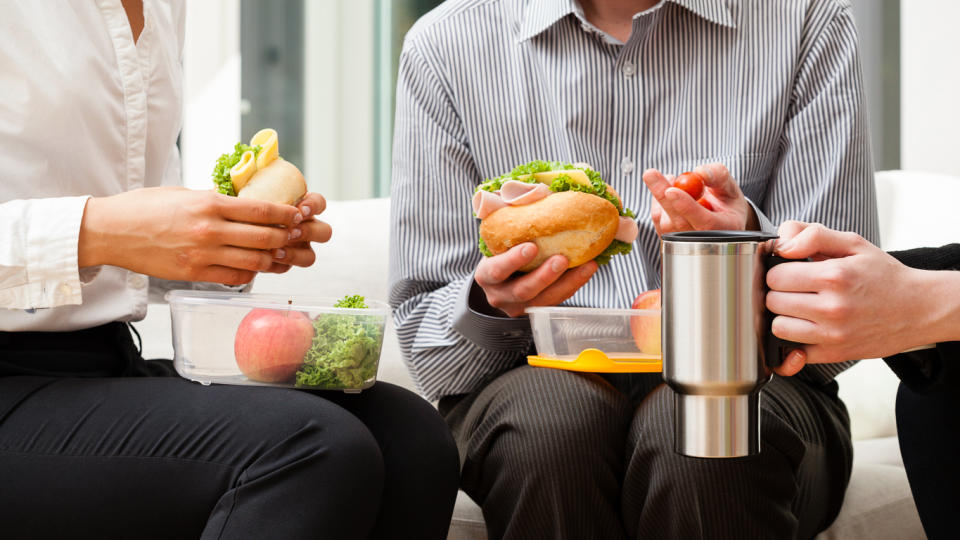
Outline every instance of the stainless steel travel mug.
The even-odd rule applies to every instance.
[[[769,326],[765,308],[765,260],[771,253],[776,235],[749,231],[691,231],[665,234],[662,239],[662,311],[663,377],[675,393],[675,450],[682,454],[699,457],[738,457],[758,453],[760,449],[759,401],[761,388],[770,378],[765,368],[764,343]]]

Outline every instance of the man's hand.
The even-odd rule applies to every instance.
[[[534,259],[538,249],[535,243],[527,242],[516,246],[501,254],[484,258],[478,265],[474,275],[475,281],[484,290],[488,304],[492,307],[511,317],[517,317],[523,315],[527,306],[547,306],[559,304],[571,296],[590,279],[597,269],[597,262],[591,261],[575,268],[567,269],[568,260],[563,255],[555,255],[547,259],[537,268],[529,273],[513,277],[520,268]]]
[[[163,187],[134,190],[113,196],[88,200],[82,220],[78,249],[80,267],[109,264],[165,279],[215,282],[234,285],[250,282],[257,272],[273,268],[275,250],[288,246],[293,229],[300,224],[301,233],[322,237],[324,233],[313,224],[304,229],[302,212],[293,206],[225,196],[211,191],[196,191],[182,188]],[[320,203],[314,198],[310,198],[311,205]]]
[[[319,194],[310,192],[306,194],[297,207],[304,218],[300,224],[290,229],[290,239],[286,245],[274,251],[274,263],[265,271],[273,273],[283,273],[287,271],[293,266],[309,267],[315,262],[316,256],[311,246],[311,242],[327,242],[333,233],[330,224],[314,219],[314,216],[321,214],[326,208],[326,200]]]
[[[683,190],[671,186],[674,178],[665,176],[655,169],[649,169],[643,173],[643,180],[653,195],[651,218],[657,231],[661,235],[672,232],[692,230],[759,230],[757,218],[735,180],[724,165],[717,163],[697,167],[694,171],[700,174],[706,180],[703,198],[711,203],[713,210],[707,210]]]
[[[908,268],[855,233],[830,230],[821,225],[789,221],[780,226],[776,251],[784,257],[793,259],[812,258],[815,262],[782,263],[767,272],[766,280],[770,290],[766,297],[766,306],[777,315],[772,322],[772,331],[777,337],[809,345],[791,352],[776,372],[781,375],[793,375],[807,363],[829,363],[886,356],[929,342],[923,327],[927,309],[915,299],[923,285],[918,280],[918,271]]]

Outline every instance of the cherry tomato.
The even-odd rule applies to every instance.
[[[699,173],[693,172],[685,172],[678,176],[674,181],[673,187],[679,188],[689,194],[695,200],[700,199],[704,190],[704,179]]]
[[[708,200],[704,198],[700,198],[697,202],[706,209],[710,211],[714,211],[712,205]]]

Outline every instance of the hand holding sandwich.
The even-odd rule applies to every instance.
[[[305,219],[297,207],[255,200],[229,197],[210,191],[197,191],[176,187],[141,188],[109,197],[89,199],[82,218],[78,248],[78,260],[80,268],[106,264],[165,279],[216,282],[235,285],[249,282],[259,272],[272,270],[275,264],[274,251],[309,237],[321,240],[324,233],[319,227],[302,225]],[[291,250],[286,256],[301,260],[304,255]],[[304,199],[314,205],[321,204],[314,197]],[[301,230],[300,238],[289,238],[295,230]]]
[[[710,204],[712,210],[706,208],[684,191],[672,185],[672,177],[668,177],[655,169],[649,169],[643,173],[643,180],[653,195],[651,218],[659,235],[673,232],[691,230],[757,230],[759,226],[756,215],[740,189],[737,183],[725,166],[717,163],[698,166],[694,171],[704,179],[704,194],[702,198]]]
[[[325,210],[326,202],[320,194],[306,192],[306,181],[298,168],[280,157],[277,133],[270,128],[255,133],[250,145],[237,144],[234,152],[222,155],[214,168],[213,179],[219,193],[178,188],[152,188],[135,190],[110,197],[89,199],[84,212],[78,246],[78,260],[80,268],[106,264],[165,279],[214,282],[236,285],[250,282],[257,272],[284,273],[292,266],[311,266],[316,259],[310,242],[326,242],[331,236],[331,226],[313,217]]]
[[[579,266],[568,269],[568,259],[562,255],[553,255],[529,273],[517,275],[518,271],[537,257],[539,248],[532,241],[514,246],[502,254],[483,258],[478,265],[474,275],[475,282],[484,290],[487,303],[493,308],[511,317],[523,316],[527,307],[557,305],[571,296],[591,278],[598,268],[596,261],[590,261]]]

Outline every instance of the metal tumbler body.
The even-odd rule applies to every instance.
[[[662,249],[663,377],[675,393],[675,450],[682,454],[699,457],[738,457],[758,453],[760,449],[759,401],[761,388],[770,378],[765,368],[763,354],[765,274],[763,260],[768,254],[772,236],[761,233],[705,231],[664,235]]]

